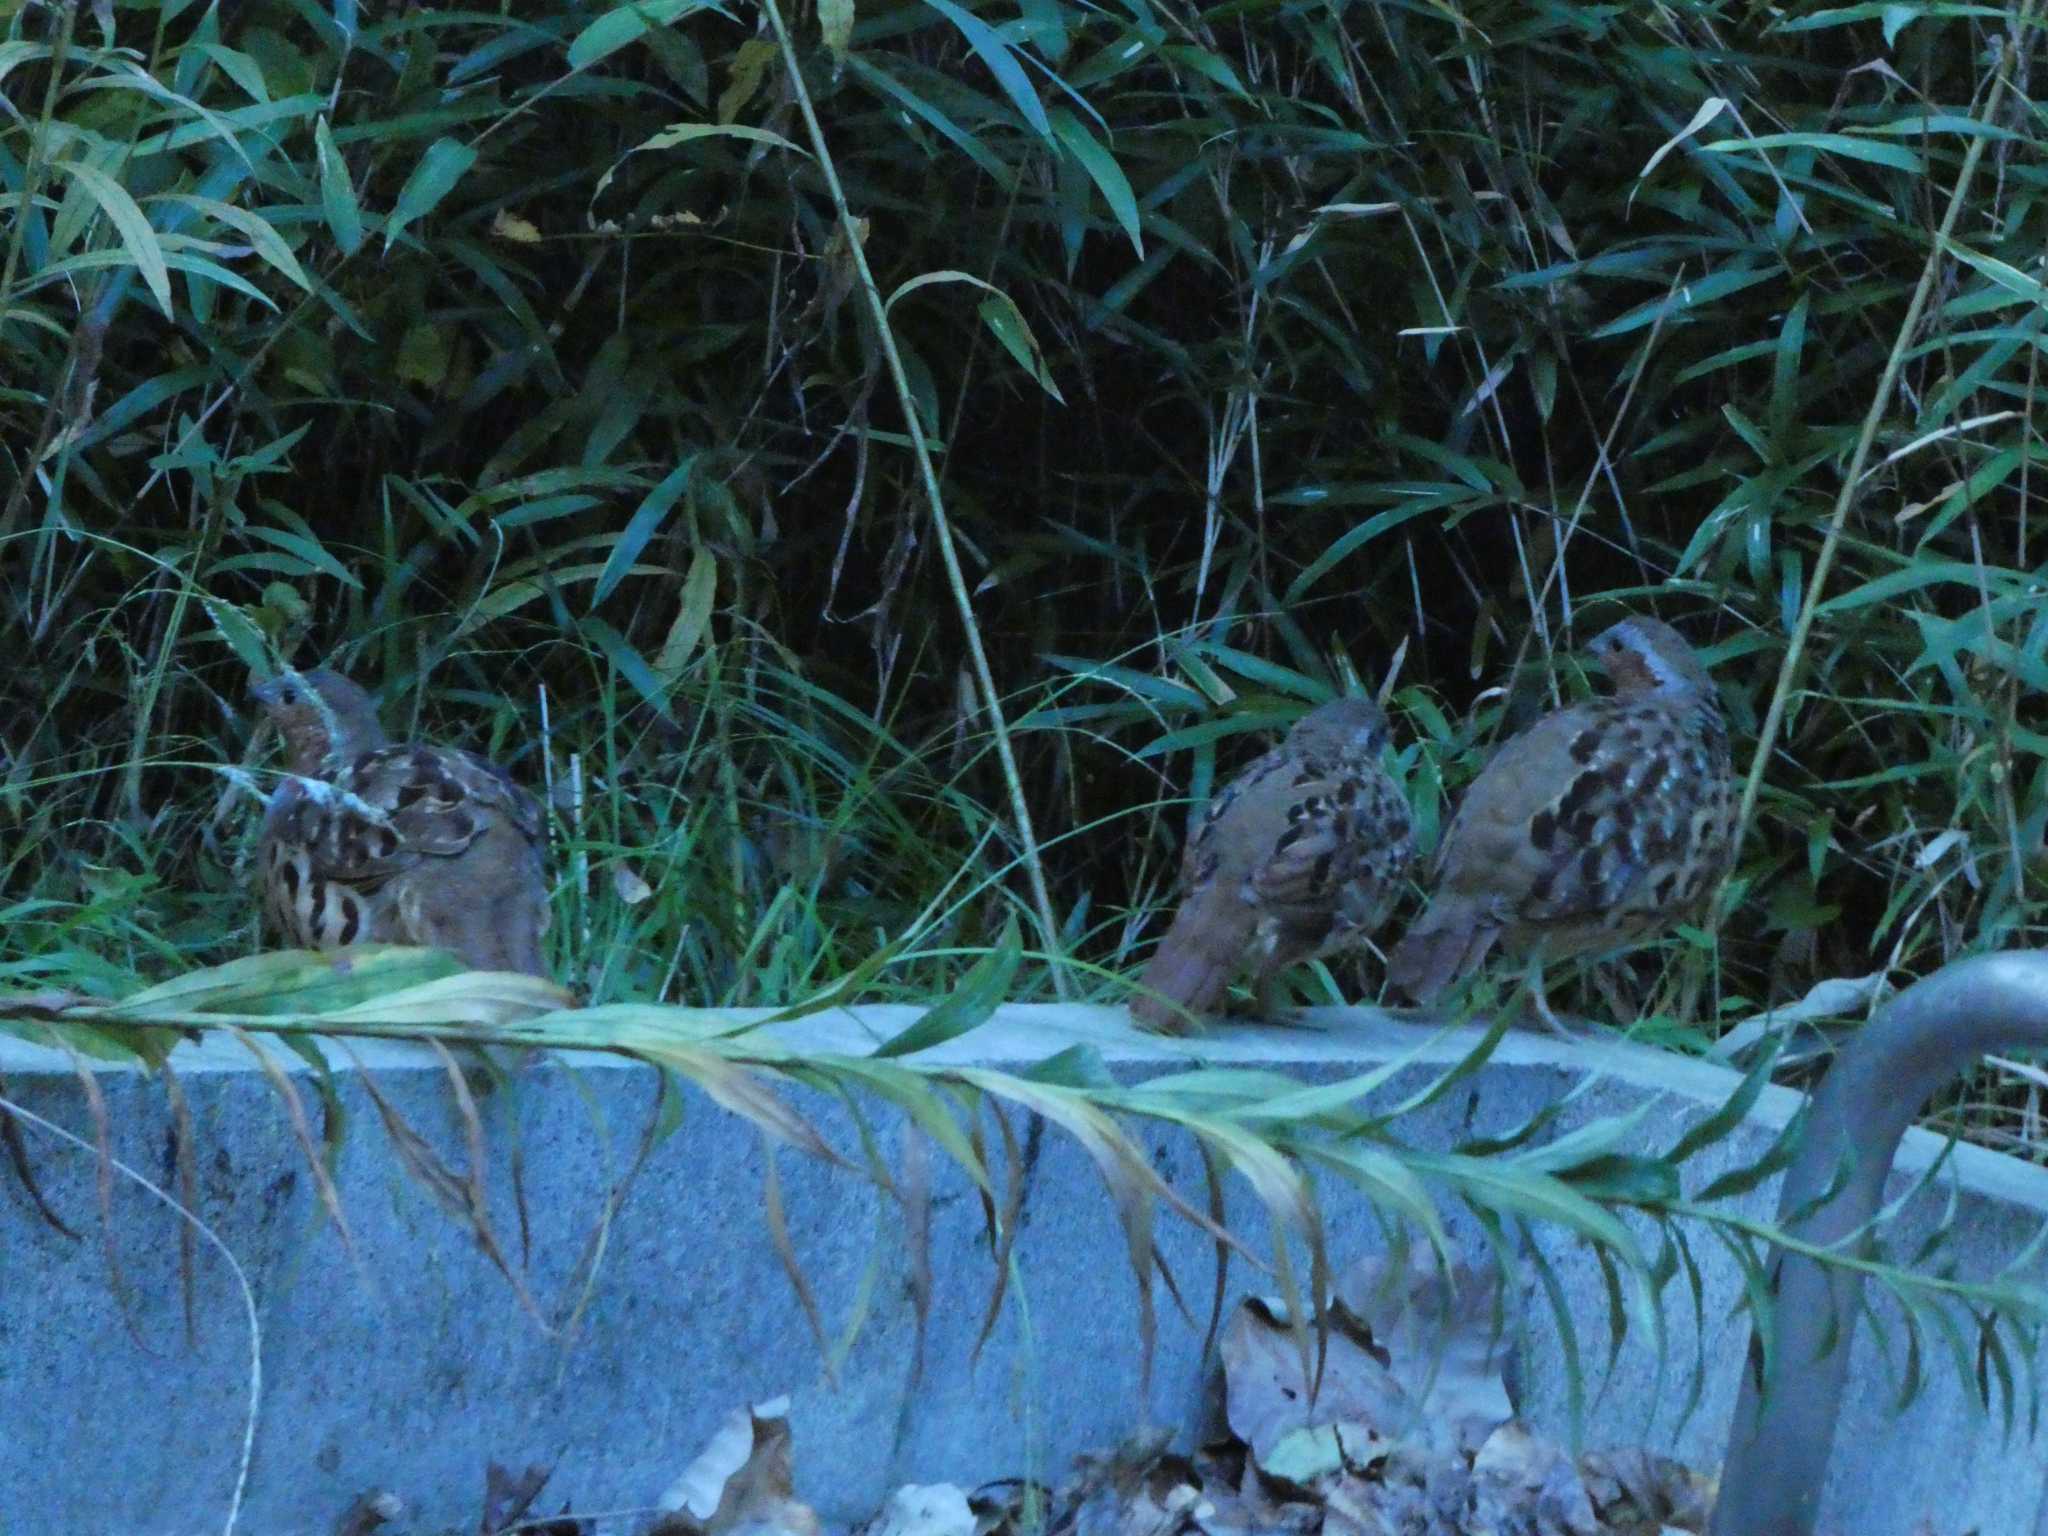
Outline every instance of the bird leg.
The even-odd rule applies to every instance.
[[[1253,1005],[1251,1017],[1262,1023],[1289,1023],[1278,1008],[1276,996],[1279,966],[1262,964],[1256,968],[1252,985]],[[1296,1010],[1288,1009],[1286,1013],[1291,1014]]]
[[[1545,993],[1543,956],[1539,945],[1530,955],[1525,973],[1524,984],[1529,993],[1533,1011],[1545,1030],[1561,1040],[1575,1041],[1580,1038],[1578,1033],[1563,1023],[1549,1007]]]
[[[1592,980],[1610,1014],[1615,1028],[1626,1031],[1632,1018],[1640,1018],[1642,1010],[1625,996],[1617,976],[1618,967],[1606,964],[1595,964],[1591,969]]]

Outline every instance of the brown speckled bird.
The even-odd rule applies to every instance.
[[[1385,715],[1369,700],[1343,697],[1309,712],[1279,746],[1255,761],[1214,799],[1190,838],[1183,860],[1181,902],[1173,922],[1146,969],[1130,1012],[1143,1027],[1174,1033],[1192,1016],[1214,1011],[1237,967],[1249,960],[1255,964],[1255,1004],[1259,1017],[1271,1017],[1271,987],[1282,969],[1358,942],[1380,922],[1413,855],[1409,809],[1401,791],[1378,763],[1389,736]]]
[[[1712,682],[1682,637],[1655,618],[1631,617],[1602,632],[1590,646],[1614,682],[1615,694],[1553,712],[1504,745],[1471,784],[1442,841],[1430,905],[1390,957],[1389,981],[1424,1005],[1479,967],[1496,944],[1526,959],[1537,1012],[1547,1027],[1563,1032],[1542,995],[1544,961],[1615,950],[1659,934],[1703,908],[1731,864],[1735,801],[1728,741]]]
[[[360,687],[331,670],[284,674],[251,690],[285,740],[288,774],[269,798],[260,849],[264,915],[270,930],[287,944],[323,950],[371,940],[449,950],[471,968],[546,975],[539,943],[549,924],[542,861],[543,829],[539,804],[498,767],[466,751],[425,744],[391,744],[378,721],[374,703]]]

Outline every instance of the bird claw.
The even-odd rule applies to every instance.
[[[1549,1007],[1539,990],[1535,995],[1532,1012],[1543,1032],[1559,1040],[1577,1043],[1587,1039],[1585,1033],[1566,1025]]]

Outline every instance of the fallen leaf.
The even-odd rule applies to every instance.
[[[734,1536],[742,1531],[752,1536],[820,1536],[821,1526],[814,1512],[793,1497],[792,1437],[788,1421],[789,1399],[784,1396],[734,1412],[657,1504],[660,1515],[647,1536]]]
[[[1232,1431],[1250,1447],[1255,1461],[1263,1468],[1282,1441],[1297,1430],[1342,1423],[1377,1428],[1409,1418],[1401,1386],[1355,1335],[1342,1316],[1331,1316],[1319,1393],[1312,1402],[1301,1353],[1282,1304],[1271,1299],[1249,1298],[1240,1304],[1223,1332],[1219,1348],[1224,1370],[1226,1419]]]
[[[1631,1531],[1648,1525],[1661,1531],[1705,1532],[1717,1492],[1716,1480],[1668,1457],[1637,1448],[1588,1453],[1580,1458],[1579,1470],[1597,1513],[1608,1528]]]
[[[1560,1447],[1531,1433],[1518,1422],[1510,1421],[1492,1432],[1474,1459],[1473,1525],[1482,1531],[1496,1526],[1534,1530],[1540,1536],[1604,1536],[1580,1473]]]
[[[976,1518],[963,1491],[953,1484],[921,1485],[910,1484],[898,1488],[875,1521],[866,1528],[866,1536],[975,1536]]]
[[[1416,1249],[1399,1270],[1377,1257],[1354,1263],[1335,1282],[1337,1306],[1365,1329],[1369,1342],[1401,1389],[1408,1416],[1395,1422],[1373,1421],[1371,1427],[1387,1438],[1422,1438],[1443,1448],[1471,1452],[1514,1413],[1503,1378],[1509,1342],[1505,1329],[1495,1327],[1500,1282],[1496,1270],[1454,1266],[1447,1275],[1424,1251]]]

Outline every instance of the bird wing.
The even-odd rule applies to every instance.
[[[539,804],[500,770],[482,757],[456,749],[414,744],[382,747],[356,756],[328,786],[303,786],[284,835],[306,848],[314,872],[327,879],[368,884],[397,875],[427,858],[450,858],[468,849],[495,820],[511,825],[531,844],[540,841]]]
[[[1503,747],[1470,788],[1444,841],[1439,888],[1468,898],[1506,924],[1553,925],[1623,916],[1634,908],[1665,905],[1671,891],[1658,889],[1672,864],[1688,855],[1695,810],[1725,782],[1725,762],[1717,770],[1708,747],[1660,702],[1598,700],[1549,716]]]
[[[1213,797],[1191,833],[1182,857],[1181,884],[1184,895],[1194,893],[1218,878],[1242,877],[1240,871],[1225,867],[1240,863],[1245,829],[1271,818],[1264,804],[1276,791],[1270,781],[1293,766],[1294,760],[1284,747],[1276,747],[1253,761]]]
[[[1376,763],[1354,759],[1328,763],[1304,763],[1288,782],[1281,823],[1265,857],[1249,871],[1248,886],[1260,904],[1279,915],[1325,922],[1350,903],[1350,893],[1360,881],[1390,878],[1405,861],[1410,845],[1407,803]]]

